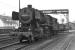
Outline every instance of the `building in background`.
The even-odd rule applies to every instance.
[[[11,29],[18,28],[19,24],[18,25],[18,21],[15,21],[11,20],[11,17],[5,16],[0,15],[0,18],[1,22],[0,23],[2,23],[2,26],[0,26],[0,29]]]

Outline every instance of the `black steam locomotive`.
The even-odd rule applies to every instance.
[[[32,8],[32,5],[27,5],[29,6],[21,9],[20,8],[20,12],[14,12],[13,10],[12,15],[12,20],[19,20],[20,24],[20,26],[17,30],[16,28],[16,32],[12,32],[15,34],[19,37],[20,42],[24,41],[22,40],[26,40],[30,42],[31,42],[44,37],[49,37],[53,35],[57,34],[58,30],[58,24],[57,19],[52,17],[52,16],[44,14],[40,11],[34,8]]]

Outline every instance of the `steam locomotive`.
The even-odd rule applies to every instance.
[[[22,40],[27,40],[28,42],[32,42],[38,39],[45,38],[46,36],[46,38],[54,35],[57,34],[58,30],[58,24],[57,19],[49,15],[44,14],[40,11],[34,8],[32,8],[32,5],[27,5],[29,6],[21,9],[20,8],[20,12],[17,12],[13,11],[12,14],[12,20],[19,20],[20,24],[20,27],[17,29],[14,30],[17,31],[12,33],[16,34],[19,38],[19,41],[22,42],[24,41]]]

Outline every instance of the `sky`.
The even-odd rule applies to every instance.
[[[74,16],[75,11],[75,7],[74,4],[75,4],[74,0],[21,0],[21,5],[20,3],[21,7],[21,8],[25,7],[29,4],[32,4],[33,7],[40,10],[45,10],[58,9],[69,9],[69,21],[71,22],[75,21],[75,16],[74,18],[75,14]],[[19,5],[18,7],[19,3],[19,0],[0,0],[0,15],[10,16],[11,18],[12,14],[11,16],[12,12],[13,11],[17,11],[18,13],[19,9]],[[60,18],[64,18],[65,19],[65,16],[61,14],[59,15],[53,15],[53,14],[51,15],[57,18],[58,18],[59,21],[63,20]],[[66,21],[67,20],[65,20],[65,21]]]

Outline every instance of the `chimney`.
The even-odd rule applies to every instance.
[[[32,8],[32,5],[28,5],[28,8]]]

